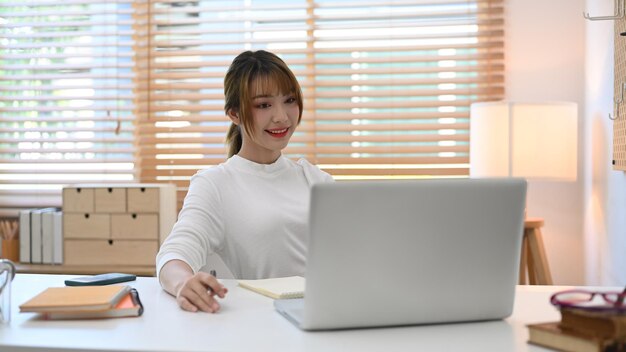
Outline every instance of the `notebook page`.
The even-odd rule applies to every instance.
[[[266,296],[276,299],[301,298],[304,297],[305,281],[304,277],[298,276],[292,276],[290,277],[277,278],[254,280],[238,280],[239,287],[240,286]]]

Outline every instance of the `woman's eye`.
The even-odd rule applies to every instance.
[[[257,108],[264,109],[270,107],[271,105],[267,103],[259,103],[258,105],[257,103]]]
[[[293,97],[291,97],[287,99],[286,102],[288,104],[290,104],[296,102],[296,99]]]

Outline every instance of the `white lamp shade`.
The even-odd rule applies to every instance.
[[[470,116],[470,177],[520,177],[542,179],[575,180],[577,176],[577,104],[568,102],[546,103],[519,103],[503,102],[475,103],[471,105]]]

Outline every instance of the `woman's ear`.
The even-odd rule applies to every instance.
[[[235,125],[239,125],[241,121],[236,110],[232,109],[229,109],[227,113],[228,116]]]

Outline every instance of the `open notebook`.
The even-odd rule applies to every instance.
[[[240,286],[274,299],[283,299],[300,298],[304,297],[305,281],[304,277],[298,276],[290,276],[292,277],[287,277],[255,280],[238,280],[239,287]]]

